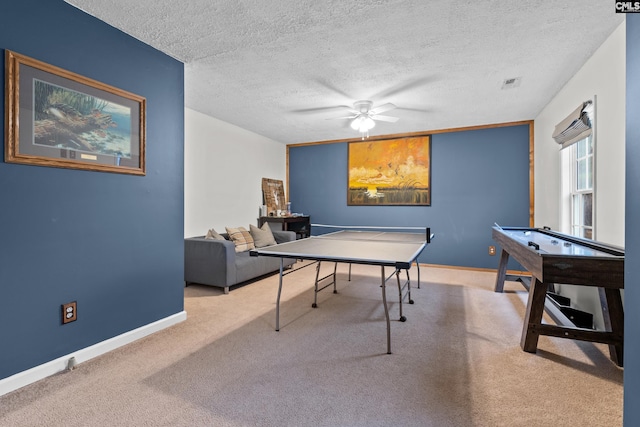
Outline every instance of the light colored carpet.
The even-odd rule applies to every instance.
[[[0,425],[5,426],[485,426],[622,426],[623,371],[610,362],[604,345],[541,337],[537,354],[525,353],[518,347],[527,293],[518,283],[507,282],[503,295],[492,292],[496,273],[431,267],[422,267],[422,288],[412,290],[414,305],[404,304],[405,323],[397,321],[397,288],[388,288],[392,322],[392,355],[386,354],[386,336],[378,267],[354,266],[352,282],[346,282],[346,265],[340,265],[339,294],[326,290],[319,296],[319,308],[311,309],[313,267],[285,276],[280,332],[274,332],[277,275],[234,289],[226,296],[219,289],[194,285],[184,289],[187,321],[78,366],[74,371],[59,374],[0,397]]]

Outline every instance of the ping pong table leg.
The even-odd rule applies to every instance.
[[[406,272],[407,282],[407,288],[408,300],[409,304],[414,304],[414,302],[411,297],[411,282],[409,273],[409,269],[406,269],[405,272]]]
[[[313,308],[317,308],[317,302],[318,286],[319,276],[321,265],[321,261],[317,261],[316,272],[314,288],[314,301],[312,305]]]
[[[417,272],[417,288],[420,289],[420,265],[418,261],[418,259],[416,259],[415,262],[416,262]],[[408,271],[407,272],[408,274]]]
[[[339,293],[337,291],[336,275],[337,277],[337,267],[338,263],[336,262],[334,263],[333,280],[333,293],[335,294]]]
[[[396,276],[399,295],[399,308],[400,316],[399,320],[402,322],[406,322],[406,318],[403,314],[403,306],[402,301],[403,303],[402,287],[401,282],[399,277],[400,273],[400,269],[396,269],[395,274]]]
[[[391,348],[390,321],[389,314],[386,297],[386,279],[384,266],[381,266],[381,282],[383,306],[384,308],[386,321],[387,333],[387,354],[391,354]]]
[[[278,293],[277,292],[276,312],[276,331],[279,331],[279,307],[281,295],[282,286],[283,282],[283,270],[284,258],[280,258],[279,282]]]

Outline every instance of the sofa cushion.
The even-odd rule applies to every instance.
[[[250,233],[243,227],[232,228],[230,227],[225,227],[226,231],[229,236],[230,240],[235,244],[235,252],[244,252],[250,250],[255,249],[255,245],[252,237]]]
[[[260,229],[252,224],[251,223],[249,231],[254,241],[256,248],[260,248],[277,244],[270,227],[266,221]]]
[[[213,229],[209,229],[205,237],[205,239],[224,240],[226,239],[223,236],[216,232],[216,230],[212,228]]]

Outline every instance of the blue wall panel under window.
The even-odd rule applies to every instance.
[[[432,135],[432,206],[347,206],[347,165],[348,143],[341,143],[295,146],[289,148],[289,188],[293,211],[311,215],[311,223],[322,224],[387,226],[419,226],[430,227],[437,237],[419,260],[424,263],[485,268],[497,268],[498,256],[488,256],[488,245],[495,245],[491,237],[491,228],[494,222],[507,226],[529,226],[529,125],[518,125],[438,134]],[[521,269],[517,263],[511,262],[508,268]]]
[[[0,15],[0,48],[14,51],[144,97],[147,101],[147,175],[140,176],[23,165],[0,162],[0,302],[0,379],[183,311],[183,141],[184,125],[183,64],[61,1],[39,0],[4,1]],[[78,321],[61,325],[61,304],[77,300]]]

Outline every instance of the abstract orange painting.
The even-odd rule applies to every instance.
[[[348,205],[431,205],[431,185],[430,181],[431,159],[430,140],[429,136],[414,137],[385,140],[354,142],[349,143],[348,154],[348,184],[347,201]]]

